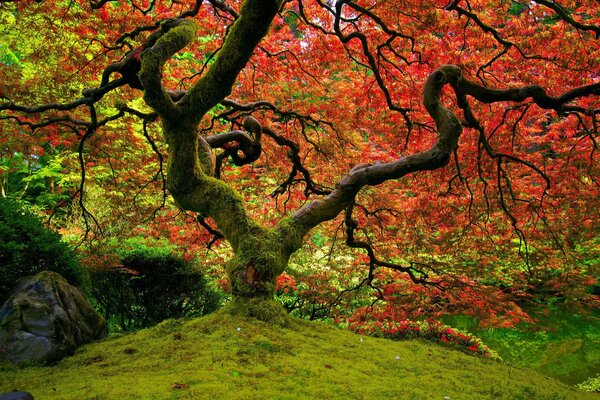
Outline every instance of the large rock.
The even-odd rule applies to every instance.
[[[0,400],[34,400],[33,396],[30,393],[21,391],[12,391],[14,392],[9,392],[0,394]]]
[[[59,274],[49,271],[44,271],[36,275],[22,279],[12,293],[8,300],[0,309],[0,358],[12,362],[32,362],[51,363],[71,354],[80,345],[102,337],[106,334],[106,321],[92,307],[81,291],[67,283]]]

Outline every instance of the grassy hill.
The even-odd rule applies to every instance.
[[[361,336],[320,323],[293,321],[286,327],[272,326],[253,319],[218,314],[192,320],[168,320],[155,327],[132,334],[117,335],[80,348],[75,355],[52,367],[0,367],[0,392],[18,389],[31,392],[37,400],[57,399],[246,399],[445,399],[554,399],[600,399],[597,395],[577,391],[557,381],[534,372],[471,356],[430,343],[419,341],[398,342]]]

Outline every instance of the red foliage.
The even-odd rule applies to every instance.
[[[471,334],[457,330],[432,319],[428,319],[420,321],[413,321],[405,319],[397,320],[371,318],[370,320],[357,319],[351,319],[349,328],[358,333],[397,340],[412,339],[417,338],[441,343],[446,346],[452,347],[468,353],[499,359],[499,356],[479,339]]]
[[[355,165],[386,163],[429,148],[437,137],[432,119],[422,104],[422,90],[429,74],[442,64],[458,64],[466,78],[490,88],[504,89],[539,85],[553,97],[600,80],[599,3],[593,0],[560,2],[569,18],[538,2],[484,1],[359,1],[355,2],[287,1],[233,88],[230,99],[253,107],[236,109],[221,104],[209,112],[200,125],[200,133],[207,136],[239,129],[249,113],[282,138],[297,143],[299,159],[317,188],[333,188]],[[365,188],[357,195],[352,217],[357,223],[356,237],[372,247],[380,260],[426,273],[433,286],[416,285],[405,273],[378,268],[368,282],[375,288],[361,295],[361,305],[376,297],[382,301],[373,311],[379,318],[396,320],[449,313],[471,314],[492,325],[513,325],[528,318],[519,305],[528,300],[542,301],[550,297],[598,304],[588,290],[597,274],[600,185],[597,178],[599,93],[574,98],[557,109],[543,108],[529,97],[523,101],[482,102],[466,98],[479,126],[469,123],[452,90],[445,88],[442,102],[462,119],[465,126],[454,156],[445,168],[405,176],[396,181]],[[28,113],[9,108],[10,104],[68,103],[80,97],[81,88],[98,88],[106,66],[124,59],[130,50],[138,60],[140,47],[163,19],[176,17],[194,7],[192,1],[76,2],[24,1],[3,3],[6,30],[0,46],[0,155],[2,161],[18,151],[33,159],[51,151],[76,155],[82,139],[90,208],[113,238],[137,235],[165,238],[183,250],[188,258],[199,257],[215,279],[222,279],[225,250],[209,254],[205,244],[215,238],[190,215],[182,215],[173,204],[161,211],[168,150],[160,135],[160,122],[149,114],[140,120],[133,111],[149,113],[140,100],[142,92],[124,85],[108,93],[94,104],[95,119],[103,121],[91,135],[85,135],[93,114],[88,106]],[[263,138],[261,158],[239,168],[225,161],[221,179],[241,192],[251,216],[268,227],[322,195],[312,189],[292,161],[291,150],[271,138]],[[220,2],[204,2],[192,17],[199,25],[198,38],[166,64],[163,85],[171,90],[185,90],[207,73],[242,2],[234,0],[219,8]],[[278,291],[324,309],[334,309],[341,289],[362,282],[371,260],[357,249],[353,261],[334,271],[326,267],[278,277]],[[341,238],[340,219],[322,226],[324,236]],[[65,161],[70,172],[81,168],[77,156]],[[91,223],[81,218],[64,225]],[[116,117],[127,106],[130,113]],[[233,151],[234,142],[222,147]]]

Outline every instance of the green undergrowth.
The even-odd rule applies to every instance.
[[[250,318],[219,313],[191,320],[168,320],[154,327],[134,333],[115,335],[101,341],[81,347],[74,355],[51,367],[0,367],[0,392],[18,389],[29,391],[37,399],[271,399],[513,399],[599,399],[597,395],[581,392],[540,374],[418,340],[396,341],[363,336],[320,323],[292,320],[286,325],[273,326]]]
[[[522,324],[517,328],[498,328],[480,327],[477,320],[466,316],[455,316],[444,319],[449,325],[466,330],[474,334],[498,353],[505,362],[522,367],[533,369],[544,374],[558,379],[570,385],[576,385],[600,374],[600,309],[591,309],[585,314],[558,304],[543,313],[538,310],[527,311],[538,321],[535,325]]]

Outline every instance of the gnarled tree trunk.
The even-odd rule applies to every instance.
[[[280,5],[280,1],[270,0],[247,0],[242,7],[239,17],[230,31],[214,63],[205,76],[201,79],[178,101],[174,102],[161,84],[163,64],[195,38],[196,28],[193,22],[186,20],[170,21],[169,25],[162,28],[165,33],[142,54],[142,66],[139,76],[144,89],[144,100],[160,115],[169,153],[168,180],[168,189],[180,207],[209,216],[214,219],[225,238],[232,246],[235,256],[226,264],[234,297],[240,301],[251,299],[272,300],[275,287],[275,279],[285,268],[290,256],[300,245],[301,237],[294,233],[293,223],[283,220],[274,228],[262,227],[248,216],[240,195],[228,185],[212,176],[214,171],[211,148],[203,138],[198,136],[197,128],[202,116],[229,94],[237,76],[248,61],[255,47],[265,34]]]
[[[599,84],[578,88],[556,98],[549,98],[541,88],[530,86],[522,88],[502,90],[488,89],[465,79],[457,66],[447,65],[440,67],[429,76],[424,86],[423,101],[426,109],[436,123],[437,140],[429,149],[386,163],[358,165],[342,178],[330,194],[304,206],[291,216],[283,219],[273,228],[262,227],[247,214],[241,196],[230,186],[214,177],[215,169],[210,141],[198,135],[198,125],[206,113],[228,96],[237,77],[249,60],[255,48],[266,33],[281,4],[282,0],[246,0],[213,63],[204,76],[193,85],[189,91],[175,95],[166,91],[161,83],[163,64],[196,37],[196,27],[192,21],[181,19],[167,21],[142,54],[142,64],[139,77],[144,90],[144,99],[161,117],[164,134],[169,150],[168,188],[180,207],[212,217],[233,249],[235,256],[226,264],[236,304],[262,303],[272,301],[275,285],[275,278],[285,270],[290,256],[301,246],[303,237],[314,227],[352,208],[356,196],[363,186],[380,184],[388,180],[398,179],[410,173],[444,167],[457,147],[464,124],[476,128],[479,124],[472,114],[466,95],[487,103],[505,101],[521,102],[530,96],[540,107],[558,110],[571,99],[599,92]],[[453,112],[444,107],[440,101],[440,92],[445,85],[451,85],[466,121],[462,123]],[[253,147],[251,161],[260,155],[259,137],[262,127],[253,119],[245,129],[254,130],[256,141],[248,144]],[[370,255],[371,263],[390,267],[407,273],[416,281],[411,269],[377,261]],[[244,137],[244,132],[236,131],[229,134]],[[352,232],[351,222],[346,224]]]
[[[459,78],[461,72],[455,67],[444,67],[428,80],[425,97],[426,106],[438,124],[440,135],[435,145],[427,151],[390,163],[353,169],[329,196],[306,205],[292,216],[282,220],[273,228],[262,227],[247,214],[241,196],[230,186],[212,176],[214,171],[211,148],[204,138],[198,136],[197,127],[202,117],[229,94],[237,76],[248,61],[255,47],[265,34],[280,5],[279,1],[247,0],[214,63],[204,77],[175,103],[162,85],[162,68],[165,62],[195,38],[196,28],[193,22],[186,20],[169,21],[163,28],[163,35],[142,54],[142,66],[139,76],[144,89],[144,100],[161,116],[164,136],[169,148],[168,189],[180,207],[209,216],[214,219],[226,239],[232,246],[235,256],[227,264],[232,293],[239,303],[250,299],[269,300],[273,298],[276,277],[285,270],[290,256],[301,246],[303,236],[315,226],[336,216],[352,203],[359,190],[366,185],[375,185],[389,179],[395,179],[414,171],[437,168],[447,164],[462,129],[457,118],[437,101],[442,86]]]

